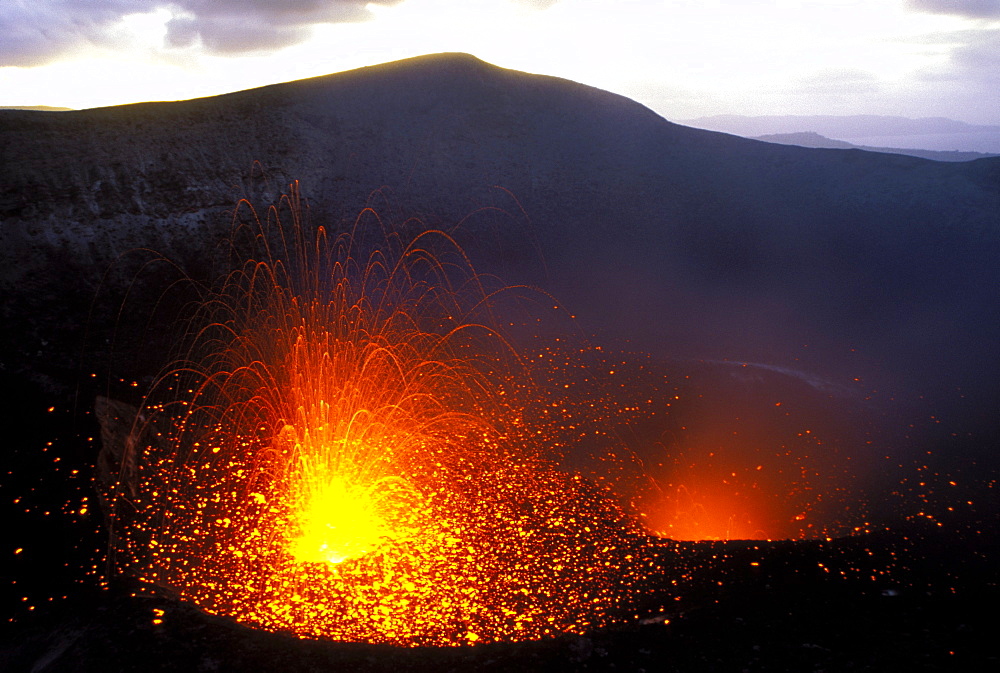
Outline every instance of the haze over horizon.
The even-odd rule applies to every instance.
[[[1000,124],[1000,0],[814,0],[796,3],[774,0],[697,2],[639,0],[612,6],[595,0],[380,0],[296,0],[280,3],[111,0],[42,0],[0,7],[0,106],[96,107],[146,101],[190,99],[347,70],[423,54],[450,51],[467,52],[501,67],[569,79],[624,95],[673,120],[721,114],[765,115],[866,114],[950,118],[977,125]]]

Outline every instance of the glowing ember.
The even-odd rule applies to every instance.
[[[284,228],[274,208],[263,223],[253,214],[233,235],[234,256],[244,261],[196,307],[180,358],[149,393],[137,435],[142,454],[126,456],[114,499],[119,568],[204,608],[264,628],[314,637],[407,644],[457,644],[489,640],[534,638],[560,631],[580,632],[612,620],[629,589],[623,540],[636,530],[603,492],[553,469],[547,451],[557,441],[523,419],[545,415],[521,360],[494,326],[497,295],[486,291],[459,249],[442,232],[424,232],[407,241],[397,233],[384,234],[380,222],[357,223],[352,234],[329,239],[322,227],[311,238],[300,221],[301,206],[295,191],[282,202],[294,221]],[[251,253],[239,251],[241,236],[251,240]],[[377,244],[365,245],[365,236],[374,229]]]

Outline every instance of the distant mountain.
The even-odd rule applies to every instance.
[[[22,110],[45,111],[70,111],[74,108],[46,106],[42,105],[40,106],[0,106],[0,110]]]
[[[860,147],[844,141],[835,140],[811,131],[807,132],[768,134],[754,137],[754,139],[767,142],[813,148],[838,149],[860,149]]]
[[[752,117],[736,115],[719,115],[680,122],[690,126],[748,137],[790,133],[813,132],[829,138],[847,141],[859,146],[902,149],[1000,154],[1000,125],[973,125],[941,117],[915,119],[887,116],[866,115],[844,116],[774,116]]]
[[[939,161],[952,161],[959,162],[998,156],[1000,155],[976,152],[942,151],[911,149],[873,147],[858,145],[828,138],[814,132],[801,132],[797,133],[768,134],[754,138],[767,142],[813,148],[842,149],[858,149],[868,151],[912,156]]]
[[[878,136],[899,136],[979,133],[983,132],[1000,133],[1000,125],[976,125],[941,117],[931,117],[914,119],[896,116],[868,115],[779,115],[757,116],[731,115],[714,115],[678,122],[689,126],[746,136],[812,131],[831,138],[844,138]]]
[[[442,54],[192,101],[142,104],[51,114],[14,110],[0,111],[0,233],[3,318],[9,326],[46,312],[60,317],[45,329],[73,336],[89,318],[69,306],[67,295],[91,296],[109,259],[132,246],[146,246],[191,259],[227,228],[234,201],[245,193],[267,202],[290,180],[300,179],[316,222],[347,223],[371,200],[389,220],[420,216],[428,226],[451,226],[480,269],[549,290],[576,315],[582,328],[604,339],[624,338],[655,355],[763,363],[839,381],[860,378],[873,389],[904,391],[907,399],[977,398],[973,413],[1000,400],[1000,264],[1000,158],[949,164],[892,154],[792,147],[672,124],[633,100],[568,81],[496,68],[467,55]],[[4,347],[22,362],[52,368],[54,334],[8,329]]]

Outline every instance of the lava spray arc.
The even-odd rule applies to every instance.
[[[257,627],[310,637],[416,645],[528,639],[558,632],[580,632],[610,622],[627,601],[626,539],[636,533],[632,523],[605,493],[554,468],[551,439],[530,422],[540,396],[525,363],[497,326],[505,289],[491,291],[447,233],[423,229],[409,235],[386,226],[370,209],[362,212],[351,231],[337,235],[307,225],[297,184],[262,219],[247,201],[239,204],[229,245],[233,268],[193,307],[178,358],[155,383],[136,422],[136,451],[123,461],[121,482],[107,496],[114,504],[115,566],[148,586]]]

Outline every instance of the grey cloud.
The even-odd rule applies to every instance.
[[[238,18],[228,17],[215,18],[207,21],[189,18],[174,18],[167,23],[166,46],[174,48],[182,48],[192,46],[199,43],[209,51],[217,53],[242,53],[271,51],[303,41],[309,36],[309,29],[303,26],[273,25],[252,16]]]
[[[56,60],[63,55],[88,44],[108,44],[112,40],[107,30],[125,15],[147,10],[149,3],[141,0],[39,0],[34,2],[4,3],[0,8],[0,66],[19,66],[26,67],[45,64]]]
[[[166,47],[183,47],[200,44],[209,51],[226,54],[271,51],[303,41],[314,24],[361,21],[371,17],[366,7],[368,0],[172,0],[37,0],[33,2],[20,1],[0,4],[0,66],[35,66],[55,61],[76,49],[91,44],[114,44],[114,25],[126,15],[166,8],[175,15],[167,24]],[[376,4],[388,5],[397,4],[404,0],[375,0]]]
[[[300,42],[308,38],[311,26],[316,24],[363,21],[371,16],[365,6],[368,0],[286,0],[280,3],[266,0],[175,0],[170,7],[177,14],[167,25],[166,44],[170,47],[185,47],[200,42],[208,51],[227,54],[271,51]],[[398,0],[383,1],[378,4],[395,4]]]
[[[926,71],[926,74],[935,75],[941,78],[1000,82],[1000,27],[991,29],[967,30],[933,34],[924,38],[922,42],[934,45],[950,45],[949,57],[945,65]]]
[[[955,49],[951,56],[951,63],[957,75],[965,80],[973,90],[978,88],[980,105],[992,107],[992,116],[994,121],[1000,121],[995,110],[1000,110],[1000,29],[975,31],[964,45]]]
[[[1000,79],[1000,29],[994,29],[974,32],[970,34],[969,39],[964,46],[958,48],[953,56],[954,60],[960,65],[988,75],[995,79]]]
[[[907,5],[914,10],[926,12],[962,16],[973,18],[1000,18],[1000,0],[907,0]]]
[[[948,59],[942,63],[925,69],[919,73],[919,78],[927,84],[931,96],[939,101],[951,109],[947,114],[956,118],[983,124],[999,124],[1000,118],[997,112],[1000,108],[1000,28],[945,32],[926,36],[919,42],[938,46],[945,45],[948,49]]]

